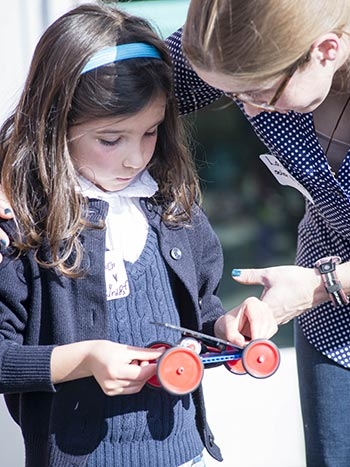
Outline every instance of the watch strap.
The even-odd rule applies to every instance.
[[[349,302],[349,298],[343,289],[336,272],[336,265],[341,263],[341,258],[338,256],[332,256],[319,259],[314,265],[319,271],[324,284],[324,286],[331,299],[332,302],[335,307],[347,305]]]

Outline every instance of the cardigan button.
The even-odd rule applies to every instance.
[[[182,253],[180,249],[176,247],[173,247],[170,252],[170,257],[171,255],[172,259],[177,260],[181,259],[182,255]]]

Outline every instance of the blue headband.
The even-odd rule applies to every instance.
[[[99,67],[119,61],[136,58],[142,58],[146,57],[151,58],[161,59],[161,54],[154,46],[144,43],[130,43],[117,46],[114,46],[103,49],[94,54],[90,60],[86,64],[81,72],[83,74]]]

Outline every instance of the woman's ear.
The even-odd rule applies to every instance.
[[[328,34],[321,36],[313,43],[311,48],[313,53],[321,62],[330,61],[334,61],[338,56],[338,54],[341,48],[340,38],[337,34],[333,33],[328,33]]]

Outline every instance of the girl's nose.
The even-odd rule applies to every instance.
[[[143,166],[144,157],[143,156],[143,151],[142,146],[138,145],[140,146],[133,146],[127,156],[125,157],[124,162],[124,166],[126,167],[139,168]]]

